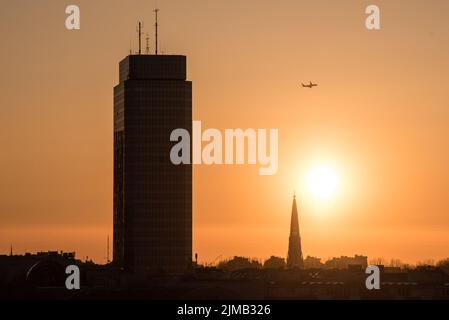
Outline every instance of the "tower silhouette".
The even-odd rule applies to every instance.
[[[136,275],[162,274],[182,274],[190,270],[192,260],[192,165],[174,165],[170,159],[170,151],[173,143],[170,139],[171,132],[180,127],[192,133],[192,83],[186,79],[186,56],[176,55],[129,55],[119,63],[119,83],[114,89],[114,179],[113,216],[114,225],[113,244],[113,260],[115,264]]]
[[[291,221],[290,233],[289,240],[289,245],[287,261],[287,268],[303,268],[304,266],[302,251],[301,246],[301,241],[299,229],[298,213],[297,210],[296,197],[294,194],[293,199]]]

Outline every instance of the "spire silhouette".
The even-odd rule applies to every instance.
[[[10,256],[14,255],[13,254],[13,251],[12,244],[10,246]]]
[[[303,268],[304,264],[301,246],[301,241],[299,229],[298,212],[297,210],[296,195],[294,195],[293,198],[291,221],[289,241],[289,245],[287,261],[287,268]]]

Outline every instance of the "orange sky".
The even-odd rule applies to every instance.
[[[219,256],[242,255],[263,258],[273,255],[286,256],[292,191],[297,191],[304,254],[324,258],[342,255],[365,254],[371,257],[399,258],[408,262],[449,257],[449,89],[449,1],[264,1],[258,0],[160,1],[160,41],[162,52],[188,55],[188,79],[193,81],[193,118],[202,121],[204,128],[279,128],[279,172],[274,176],[258,176],[258,166],[195,166],[194,174],[194,252],[198,252],[200,262],[210,262]],[[65,30],[65,7],[72,1],[1,1],[0,22],[1,55],[0,72],[0,146],[0,253],[9,252],[10,242],[18,253],[48,249],[76,251],[79,258],[89,256],[100,262],[105,262],[107,234],[112,235],[112,87],[118,83],[118,63],[129,51],[130,43],[137,49],[135,26],[138,20],[144,20],[152,41],[153,1],[73,1],[81,8],[81,31]],[[334,168],[339,178],[339,187],[334,197],[320,204],[304,188],[303,178],[308,168],[323,163]],[[365,6],[376,3],[381,9],[381,31],[368,31],[365,27]],[[320,84],[312,90],[299,88],[299,84],[311,80]]]

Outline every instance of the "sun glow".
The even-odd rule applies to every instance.
[[[311,193],[314,198],[321,200],[329,199],[336,193],[338,185],[338,180],[337,176],[334,171],[330,168],[325,166],[313,167],[306,175],[305,179],[307,190]]]

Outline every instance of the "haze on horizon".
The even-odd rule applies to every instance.
[[[188,79],[193,82],[193,118],[201,121],[206,128],[279,128],[279,170],[275,176],[259,176],[257,166],[194,166],[193,251],[199,253],[199,262],[210,262],[220,255],[224,258],[236,255],[255,257],[286,256],[293,189],[297,195],[303,253],[325,259],[333,256],[363,254],[373,257],[396,258],[411,263],[427,259],[443,259],[449,255],[449,108],[449,60],[449,1],[310,1],[286,0],[278,2],[260,0],[168,1],[158,1],[160,25],[160,50],[167,54],[186,54],[188,64]],[[76,0],[81,10],[81,31],[68,31],[64,28],[66,3],[48,0],[2,2],[0,16],[1,61],[0,130],[0,253],[8,253],[12,242],[15,253],[55,250],[76,251],[79,258],[88,256],[99,262],[105,262],[107,234],[112,237],[112,136],[113,87],[118,81],[118,62],[137,46],[135,26],[142,19],[153,50],[153,1]],[[338,178],[338,187],[332,197],[319,200],[306,189],[306,176],[318,166],[330,167]],[[365,27],[365,7],[374,3],[381,8],[381,31],[368,31]],[[311,80],[320,84],[312,90],[301,89],[301,83]]]

